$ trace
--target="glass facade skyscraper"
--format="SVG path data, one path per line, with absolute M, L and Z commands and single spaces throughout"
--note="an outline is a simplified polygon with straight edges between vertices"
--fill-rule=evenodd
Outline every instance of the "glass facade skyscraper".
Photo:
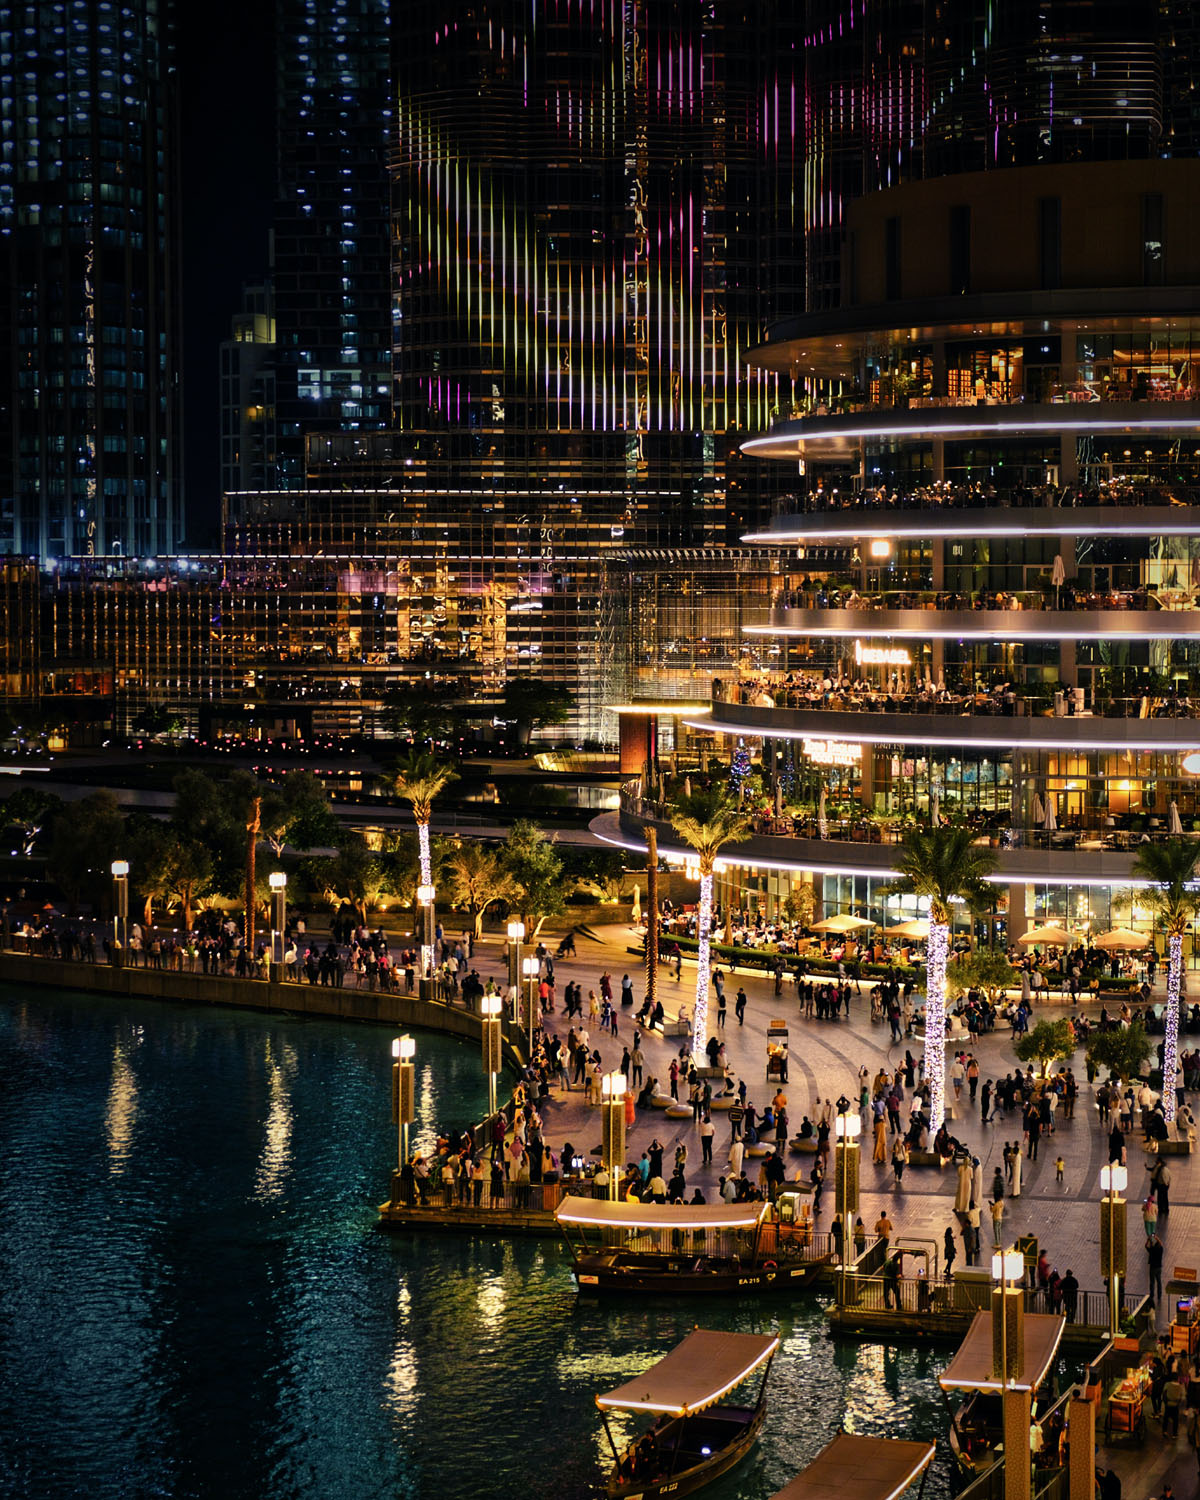
M 45 0 L 6 5 L 0 13 L 0 255 L 5 269 L 0 314 L 0 551 L 55 557 L 68 554 L 162 552 L 179 544 L 181 524 L 176 68 L 171 0 Z
M 388 0 L 276 0 L 276 74 L 278 181 L 272 253 L 277 343 L 275 358 L 278 481 L 283 488 L 302 488 L 305 474 L 304 441 L 308 432 L 332 429 L 354 431 L 387 427 L 390 419 L 389 192 L 387 157 L 392 126 Z

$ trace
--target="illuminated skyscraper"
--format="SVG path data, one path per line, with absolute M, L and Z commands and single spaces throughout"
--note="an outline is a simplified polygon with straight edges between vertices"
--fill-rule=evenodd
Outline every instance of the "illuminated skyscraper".
M 65 0 L 61 3 L 14 3 L 0 9 L 0 256 L 5 280 L 0 302 L 0 551 L 52 556 L 102 552 L 148 553 L 176 547 L 181 527 L 176 73 L 172 0 Z
M 304 435 L 319 430 L 355 431 L 386 427 L 390 419 L 389 192 L 387 157 L 393 114 L 389 90 L 389 0 L 276 0 L 276 52 L 278 191 L 273 234 L 273 265 L 277 340 L 276 383 L 279 484 L 290 489 L 304 484 Z

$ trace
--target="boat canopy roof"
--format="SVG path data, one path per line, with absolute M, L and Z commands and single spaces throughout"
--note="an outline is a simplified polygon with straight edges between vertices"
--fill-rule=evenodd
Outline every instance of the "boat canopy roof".
M 558 1223 L 592 1226 L 665 1231 L 675 1229 L 688 1230 L 750 1228 L 756 1227 L 768 1204 L 760 1202 L 707 1205 L 676 1205 L 603 1200 L 573 1196 L 563 1197 L 556 1213 Z
M 848 1495 L 857 1500 L 896 1500 L 931 1463 L 935 1450 L 934 1443 L 858 1436 L 841 1431 L 821 1452 L 805 1470 L 774 1496 L 771 1500 L 844 1500 Z
M 1000 1391 L 1004 1386 L 1002 1379 L 994 1374 L 992 1314 L 981 1310 L 976 1313 L 963 1342 L 939 1380 L 943 1390 L 975 1391 Z M 1060 1315 L 1027 1313 L 1024 1317 L 1024 1357 L 1021 1370 L 1009 1381 L 1009 1389 L 1034 1391 L 1039 1387 L 1053 1364 L 1065 1325 L 1065 1318 Z
M 775 1354 L 781 1340 L 777 1337 L 696 1329 L 666 1356 L 637 1377 L 595 1399 L 601 1409 L 642 1410 L 676 1415 L 699 1412 L 713 1405 Z

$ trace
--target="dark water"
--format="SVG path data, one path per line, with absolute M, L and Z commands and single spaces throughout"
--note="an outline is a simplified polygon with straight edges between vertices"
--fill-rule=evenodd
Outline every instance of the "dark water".
M 945 1353 L 830 1343 L 814 1302 L 596 1304 L 577 1300 L 562 1250 L 552 1241 L 387 1237 L 372 1227 L 396 1143 L 389 1113 L 390 1034 L 383 1030 L 10 990 L 0 994 L 0 1497 L 418 1497 L 580 1497 L 595 1494 L 607 1450 L 593 1395 L 646 1367 L 695 1323 L 782 1334 L 764 1439 L 747 1463 L 707 1493 L 717 1500 L 762 1500 L 790 1479 L 837 1430 L 940 1438 L 946 1422 L 935 1380 Z M 485 1097 L 475 1048 L 421 1035 L 417 1060 L 419 1128 L 478 1115 Z M 926 1494 L 947 1493 L 944 1454 Z

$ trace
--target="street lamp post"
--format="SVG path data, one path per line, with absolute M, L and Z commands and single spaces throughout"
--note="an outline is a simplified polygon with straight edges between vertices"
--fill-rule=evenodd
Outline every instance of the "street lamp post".
M 992 1260 L 992 1277 L 995 1284 L 992 1295 L 993 1378 L 1000 1382 L 1003 1413 L 1004 1454 L 1004 1500 L 1029 1500 L 1031 1493 L 1031 1458 L 1029 1437 L 1031 1410 L 1031 1392 L 1021 1379 L 1024 1368 L 1024 1296 L 1022 1286 L 1024 1275 L 1024 1254 L 1016 1248 L 994 1253 Z
M 1111 1162 L 1100 1171 L 1100 1183 L 1103 1195 L 1100 1201 L 1100 1247 L 1101 1269 L 1109 1288 L 1110 1337 L 1118 1337 L 1120 1323 L 1120 1281 L 1126 1270 L 1126 1201 L 1120 1196 L 1127 1187 L 1128 1177 L 1127 1167 Z
M 125 860 L 115 860 L 110 864 L 114 887 L 114 945 L 119 944 L 123 951 L 126 945 L 126 936 L 128 912 L 128 890 L 129 862 Z
M 842 1096 L 836 1101 L 835 1132 L 835 1210 L 839 1214 L 842 1228 L 842 1242 L 840 1256 L 840 1301 L 844 1304 L 846 1298 L 847 1254 L 851 1239 L 851 1221 L 859 1210 L 859 1155 L 858 1138 L 861 1132 L 861 1118 L 857 1111 L 852 1110 L 849 1100 Z
M 271 891 L 272 913 L 271 963 L 275 971 L 272 976 L 278 982 L 283 962 L 285 947 L 284 932 L 286 925 L 286 896 L 287 876 L 282 870 L 269 873 L 268 882 Z M 279 936 L 279 958 L 276 964 L 276 932 Z
M 536 1012 L 536 988 L 540 971 L 540 961 L 534 956 L 528 956 L 522 962 L 522 969 L 526 982 L 527 995 L 526 1000 L 527 1009 L 526 1014 L 528 1033 L 528 1057 L 532 1061 Z
M 510 997 L 517 994 L 520 974 L 521 945 L 525 935 L 525 924 L 517 918 L 509 921 L 507 925 L 508 951 L 508 981 Z
M 616 1202 L 618 1194 L 618 1174 L 623 1168 L 625 1153 L 625 1109 L 624 1104 L 626 1085 L 624 1074 L 618 1069 L 601 1077 L 602 1109 L 602 1161 L 608 1176 L 608 1199 Z
M 392 1070 L 392 1120 L 398 1127 L 398 1164 L 401 1169 L 408 1157 L 408 1130 L 415 1117 L 415 1100 L 414 1059 L 416 1048 L 415 1040 L 408 1034 L 393 1039 L 392 1046 L 393 1065 Z
M 502 1000 L 497 996 L 484 996 L 481 1001 L 481 1009 L 483 1017 L 483 1065 L 488 1077 L 489 1101 L 489 1118 L 495 1117 L 497 1106 L 496 1078 L 501 1066 L 501 1020 Z
M 427 990 L 433 974 L 435 921 L 434 904 L 436 893 L 434 885 L 422 883 L 417 887 L 416 896 L 419 908 L 420 976 L 419 993 L 423 988 L 427 991 L 422 998 L 429 998 Z

